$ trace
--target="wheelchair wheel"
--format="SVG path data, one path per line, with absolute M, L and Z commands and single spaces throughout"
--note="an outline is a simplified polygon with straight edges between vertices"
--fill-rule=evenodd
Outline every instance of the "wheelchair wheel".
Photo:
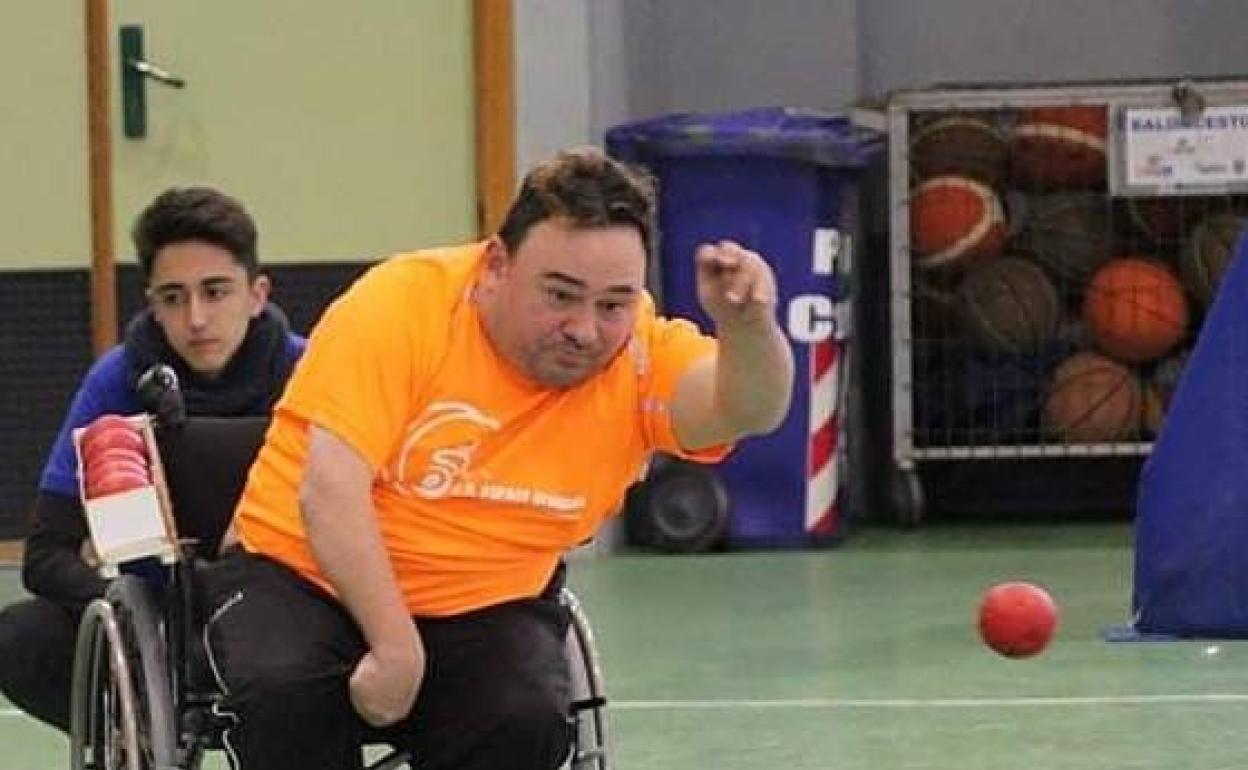
M 567 589 L 563 589 L 560 600 L 570 612 L 571 620 L 566 643 L 572 686 L 572 714 L 573 740 L 571 752 L 565 766 L 566 770 L 609 770 L 609 736 L 604 683 L 589 621 L 574 594 Z
M 76 646 L 71 701 L 71 769 L 76 770 L 167 770 L 178 767 L 176 722 L 163 632 L 154 591 L 140 578 L 124 575 L 111 584 L 105 597 L 88 605 L 80 625 Z

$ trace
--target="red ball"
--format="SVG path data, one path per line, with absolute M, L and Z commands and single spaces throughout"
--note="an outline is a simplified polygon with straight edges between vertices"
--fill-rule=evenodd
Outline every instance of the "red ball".
M 114 423 L 84 434 L 81 444 L 84 455 L 90 455 L 111 448 L 122 448 L 145 454 L 147 450 L 142 435 L 129 425 L 119 425 Z
M 151 476 L 149 466 L 141 461 L 111 453 L 108 457 L 100 459 L 85 466 L 83 478 L 89 493 L 93 490 L 104 476 L 123 471 L 143 478 L 150 481 Z
M 1011 658 L 1025 658 L 1039 653 L 1048 645 L 1058 626 L 1058 611 L 1055 602 L 1045 590 L 1033 584 L 1022 582 L 1009 582 L 993 586 L 985 594 L 979 607 L 978 624 L 981 637 L 986 645 L 1001 655 Z
M 135 449 L 129 446 L 104 446 L 97 442 L 83 450 L 83 464 L 88 467 L 108 461 L 119 460 L 132 462 L 142 467 L 148 467 L 148 459 L 146 453 L 140 449 Z
M 119 414 L 107 413 L 99 416 L 83 429 L 82 440 L 86 441 L 96 433 L 120 429 L 132 431 L 137 431 L 135 424 L 127 417 Z
M 143 472 L 125 464 L 115 463 L 102 465 L 94 475 L 88 477 L 87 495 L 89 499 L 96 499 L 147 486 L 150 484 L 150 480 Z

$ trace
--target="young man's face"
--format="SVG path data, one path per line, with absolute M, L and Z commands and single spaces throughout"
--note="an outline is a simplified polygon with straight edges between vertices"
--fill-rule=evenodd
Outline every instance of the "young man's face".
M 155 254 L 147 292 L 149 304 L 170 345 L 192 370 L 205 377 L 215 377 L 223 370 L 243 342 L 251 319 L 261 312 L 267 300 L 269 285 L 267 278 L 259 275 L 253 282 L 227 249 L 199 241 L 186 241 L 165 246 Z
M 502 355 L 536 382 L 548 387 L 570 387 L 603 369 L 630 338 L 641 297 L 645 270 L 645 248 L 637 229 L 625 226 L 576 228 L 556 219 L 534 225 L 514 253 L 509 254 L 499 238 L 491 241 L 478 295 L 489 336 Z

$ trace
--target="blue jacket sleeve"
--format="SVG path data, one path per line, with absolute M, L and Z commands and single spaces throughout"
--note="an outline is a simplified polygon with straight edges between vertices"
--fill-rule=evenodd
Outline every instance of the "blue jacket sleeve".
M 78 496 L 78 480 L 75 456 L 72 441 L 72 431 L 89 423 L 104 413 L 132 414 L 141 410 L 130 385 L 130 365 L 122 347 L 116 347 L 106 353 L 90 368 L 73 399 L 64 421 L 59 431 L 40 479 L 40 490 L 66 496 Z

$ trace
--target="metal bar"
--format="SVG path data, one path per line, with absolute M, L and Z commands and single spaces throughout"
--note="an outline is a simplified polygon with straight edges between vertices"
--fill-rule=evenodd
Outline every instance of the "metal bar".
M 917 460 L 976 460 L 1061 458 L 1078 457 L 1126 457 L 1147 455 L 1153 445 L 1149 442 L 1123 442 L 1117 443 L 1026 445 L 967 446 L 914 448 L 909 457 Z

